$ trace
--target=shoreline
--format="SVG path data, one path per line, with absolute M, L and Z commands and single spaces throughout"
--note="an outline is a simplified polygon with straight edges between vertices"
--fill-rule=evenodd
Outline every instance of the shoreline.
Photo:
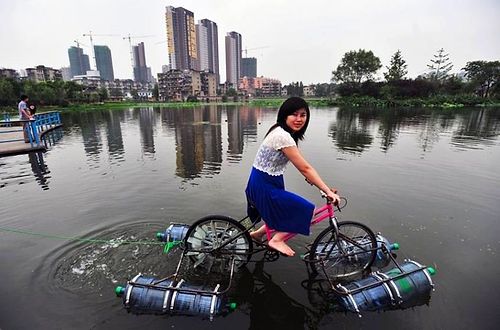
M 452 97 L 444 97 L 424 99 L 403 99 L 393 100 L 379 99 L 368 97 L 340 97 L 335 99 L 319 98 L 305 98 L 311 107 L 334 107 L 357 108 L 377 108 L 381 109 L 400 108 L 441 108 L 445 109 L 458 108 L 469 108 L 500 107 L 500 100 L 487 100 L 475 99 L 467 100 L 455 99 Z M 154 102 L 132 102 L 128 101 L 112 102 L 106 102 L 87 104 L 71 104 L 67 106 L 59 106 L 55 105 L 45 106 L 39 106 L 39 111 L 79 111 L 109 109 L 122 109 L 126 107 L 136 108 L 143 107 L 193 108 L 204 106 L 210 106 L 214 105 L 225 106 L 243 106 L 241 105 L 268 107 L 278 108 L 287 97 L 281 98 L 255 99 L 247 101 L 229 102 Z M 10 114 L 17 113 L 17 109 L 12 107 L 0 106 L 0 114 L 6 113 Z M 475 101 L 488 101 L 479 103 Z

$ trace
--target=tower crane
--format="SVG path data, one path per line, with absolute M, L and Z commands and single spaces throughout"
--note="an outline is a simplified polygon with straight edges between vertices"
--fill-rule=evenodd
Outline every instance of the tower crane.
M 242 49 L 242 54 L 243 52 L 245 53 L 245 57 L 249 57 L 248 56 L 247 52 L 250 50 L 251 51 L 259 49 L 269 48 L 269 46 L 263 46 L 259 47 L 252 48 L 246 49 L 248 48 Z
M 94 62 L 93 64 L 94 64 L 97 71 L 97 66 L 94 47 L 93 41 L 93 37 L 96 36 L 110 36 L 114 37 L 119 35 L 113 34 L 93 34 L 92 31 L 89 31 L 89 33 L 84 33 L 83 36 L 88 36 L 90 40 L 92 54 Z
M 131 40 L 134 39 L 139 38 L 143 38 L 154 37 L 154 35 L 149 35 L 135 36 L 131 36 L 129 32 L 129 34 L 121 39 L 126 40 L 127 38 L 129 42 L 130 54 L 132 69 L 132 71 L 133 73 L 134 65 L 133 50 Z
M 89 47 L 87 45 L 80 42 L 76 39 L 74 41 L 79 49 L 80 47 L 80 45 L 87 47 Z

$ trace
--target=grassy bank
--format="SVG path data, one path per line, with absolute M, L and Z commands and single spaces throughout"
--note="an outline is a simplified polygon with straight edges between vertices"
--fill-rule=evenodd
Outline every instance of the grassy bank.
M 377 108 L 420 107 L 460 108 L 465 107 L 500 107 L 500 100 L 483 99 L 478 97 L 460 95 L 462 96 L 437 96 L 426 98 L 386 99 L 362 96 L 339 97 L 334 99 L 320 98 L 305 98 L 311 107 L 325 107 L 332 106 L 361 108 L 362 107 Z M 107 102 L 88 104 L 72 104 L 68 106 L 38 106 L 38 112 L 57 111 L 79 111 L 119 109 L 129 108 L 148 107 L 189 108 L 194 108 L 209 105 L 246 105 L 260 107 L 278 108 L 286 98 L 253 99 L 246 102 L 222 102 L 213 103 L 191 102 Z M 14 107 L 6 107 L 0 107 L 0 115 L 5 112 L 12 114 L 17 114 L 17 109 Z
M 365 96 L 359 97 L 355 96 L 347 97 L 340 97 L 335 99 L 329 100 L 328 105 L 333 106 L 358 107 L 385 108 L 396 107 L 430 107 L 451 108 L 474 107 L 500 107 L 500 100 L 488 99 L 465 95 L 460 95 L 456 96 L 435 96 L 427 98 L 386 99 Z

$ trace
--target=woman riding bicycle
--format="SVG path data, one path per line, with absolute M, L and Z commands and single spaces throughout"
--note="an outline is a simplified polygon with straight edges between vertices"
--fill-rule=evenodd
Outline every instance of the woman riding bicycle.
M 305 235 L 310 235 L 310 225 L 314 210 L 314 204 L 295 194 L 285 190 L 283 176 L 286 165 L 289 161 L 303 174 L 307 181 L 326 193 L 328 199 L 335 203 L 341 198 L 330 188 L 326 185 L 317 172 L 304 158 L 297 147 L 298 141 L 303 139 L 310 119 L 310 111 L 306 101 L 298 97 L 291 97 L 282 104 L 278 112 L 277 121 L 268 131 L 256 155 L 246 189 L 246 194 L 249 205 L 249 209 L 254 206 L 268 227 L 276 231 L 269 243 L 270 247 L 288 256 L 292 256 L 296 253 L 285 243 L 284 239 L 288 233 L 299 233 Z M 252 238 L 260 240 L 266 232 L 266 227 L 262 226 L 250 234 Z

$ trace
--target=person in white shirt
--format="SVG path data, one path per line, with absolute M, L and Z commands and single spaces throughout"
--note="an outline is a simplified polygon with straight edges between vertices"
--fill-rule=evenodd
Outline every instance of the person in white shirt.
M 310 230 L 310 223 L 312 219 L 314 210 L 314 204 L 300 196 L 285 190 L 283 176 L 285 168 L 289 161 L 301 172 L 309 183 L 323 191 L 332 202 L 337 202 L 340 198 L 321 178 L 315 169 L 304 159 L 297 146 L 298 141 L 302 139 L 309 123 L 310 113 L 307 102 L 300 97 L 291 97 L 282 104 L 278 112 L 277 121 L 269 130 L 257 153 L 245 192 L 247 197 L 249 214 L 253 221 L 258 220 L 251 211 L 254 207 L 267 226 L 276 231 L 269 243 L 270 247 L 288 256 L 292 256 L 296 253 L 285 243 L 284 238 L 289 233 L 298 233 L 309 236 Z M 252 238 L 261 239 L 266 232 L 265 225 L 251 233 Z

